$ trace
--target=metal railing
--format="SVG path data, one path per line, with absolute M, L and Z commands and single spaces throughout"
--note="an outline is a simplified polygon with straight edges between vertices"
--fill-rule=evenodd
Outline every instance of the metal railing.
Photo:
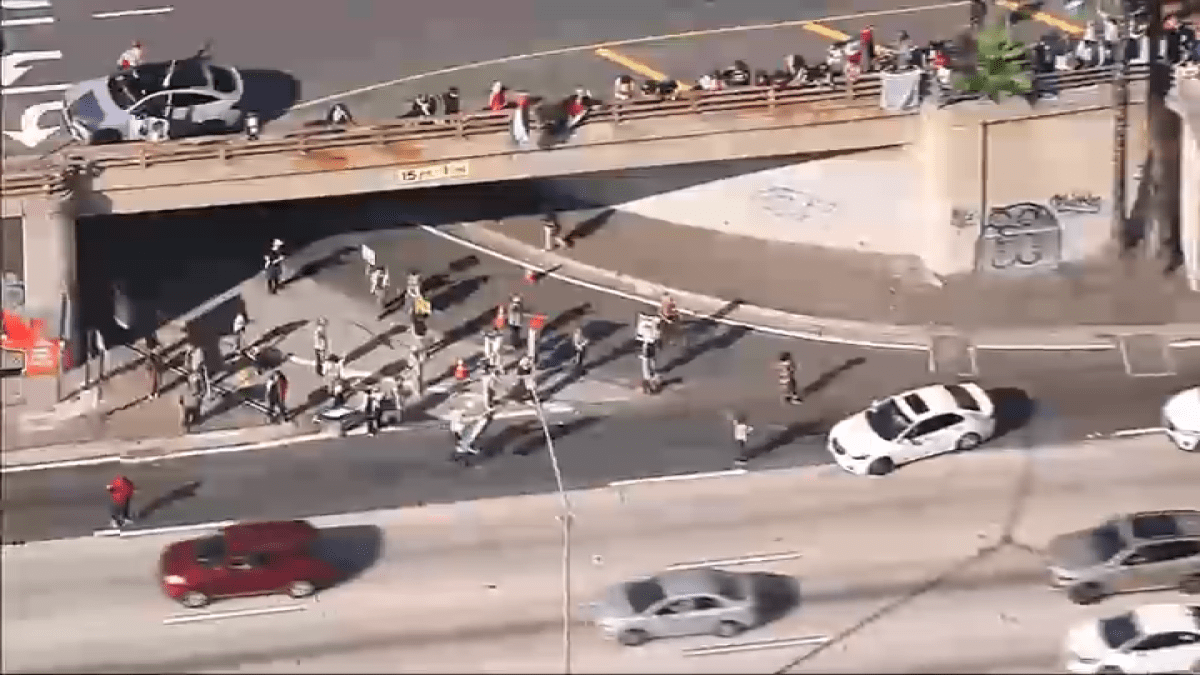
M 321 150 L 359 146 L 376 146 L 441 139 L 460 139 L 508 132 L 511 111 L 496 111 L 427 118 L 409 118 L 376 124 L 303 129 L 279 138 L 250 141 L 239 136 L 222 136 L 157 143 L 143 143 L 67 149 L 63 153 L 67 162 L 86 163 L 96 172 L 115 167 L 138 167 L 203 160 L 222 160 L 287 153 L 303 154 Z M 877 107 L 882 86 L 880 76 L 871 72 L 851 85 L 839 80 L 833 87 L 747 87 L 716 92 L 688 91 L 668 99 L 641 99 L 598 106 L 589 116 L 585 124 L 610 123 L 732 112 L 737 113 L 769 113 L 802 106 L 828 110 Z M 0 188 L 6 197 L 65 189 L 63 177 L 58 171 L 7 171 Z M 1065 90 L 1105 84 L 1113 80 L 1110 67 L 1050 74 L 1034 78 L 1038 90 Z M 1130 76 L 1139 80 L 1148 76 L 1146 66 L 1130 68 Z

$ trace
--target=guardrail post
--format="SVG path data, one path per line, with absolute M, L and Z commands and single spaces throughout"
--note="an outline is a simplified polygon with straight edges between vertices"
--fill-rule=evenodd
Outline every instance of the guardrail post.
M 615 103 L 611 106 L 612 114 L 612 122 L 615 126 L 621 123 L 621 112 L 624 104 L 617 102 L 619 103 Z
M 455 127 L 458 138 L 462 139 L 466 139 L 466 127 L 463 113 L 456 114 Z
M 225 162 L 228 160 L 227 153 L 227 147 L 223 142 L 218 149 L 218 157 L 220 161 Z
M 770 112 L 774 112 L 776 108 L 777 96 L 777 91 L 773 86 L 769 88 L 767 93 L 768 109 Z
M 144 147 L 138 149 L 139 157 L 139 162 L 140 168 L 144 169 L 148 167 L 148 156 Z

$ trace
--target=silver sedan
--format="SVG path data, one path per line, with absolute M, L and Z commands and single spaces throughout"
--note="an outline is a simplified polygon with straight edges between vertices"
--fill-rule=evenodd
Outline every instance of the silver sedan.
M 63 118 L 67 131 L 80 143 L 91 144 L 136 140 L 158 140 L 223 132 L 235 129 L 241 120 L 241 112 L 237 107 L 244 93 L 243 79 L 235 68 L 212 65 L 202 56 L 173 61 L 145 64 L 101 78 L 85 81 L 73 86 L 65 92 Z
M 751 576 L 713 569 L 669 570 L 653 577 L 619 584 L 609 588 L 600 601 L 589 604 L 590 619 L 602 628 L 607 637 L 617 639 L 622 645 L 635 646 L 656 638 L 706 634 L 732 637 L 761 623 Z

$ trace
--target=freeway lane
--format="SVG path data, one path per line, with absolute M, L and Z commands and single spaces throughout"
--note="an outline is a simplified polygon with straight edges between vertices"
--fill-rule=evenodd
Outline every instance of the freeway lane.
M 1147 601 L 1173 601 L 1175 594 L 1147 594 L 1111 599 L 1096 607 L 1078 608 L 1044 587 L 1044 570 L 1038 557 L 1011 546 L 963 565 L 1006 531 L 1005 522 L 1019 505 L 1015 540 L 1037 547 L 1059 532 L 1091 524 L 1113 512 L 1198 505 L 1194 489 L 1200 470 L 1194 458 L 1143 439 L 1044 449 L 1031 455 L 974 454 L 925 463 L 884 480 L 864 481 L 826 471 L 780 471 L 737 477 L 574 493 L 572 606 L 593 599 L 602 586 L 672 565 L 775 553 L 797 554 L 790 559 L 744 566 L 772 599 L 778 620 L 745 636 L 744 641 L 806 636 L 831 637 L 834 646 L 799 664 L 799 672 L 943 672 L 961 666 L 973 672 L 1047 671 L 1055 666 L 1063 633 L 1070 623 Z M 173 537 L 87 538 L 4 548 L 4 667 L 12 672 L 254 671 L 559 672 L 559 505 L 553 494 L 393 512 L 357 514 L 317 521 L 329 535 L 328 549 L 359 575 L 289 613 L 171 625 L 162 621 L 187 613 L 160 596 L 152 581 L 155 554 Z M 807 651 L 802 649 L 688 658 L 681 650 L 718 643 L 708 638 L 665 641 L 631 651 L 599 640 L 593 628 L 576 624 L 572 632 L 576 672 L 766 672 Z M 212 611 L 240 611 L 291 606 L 291 601 L 271 598 L 220 602 Z M 945 578 L 926 593 L 915 589 L 941 575 Z

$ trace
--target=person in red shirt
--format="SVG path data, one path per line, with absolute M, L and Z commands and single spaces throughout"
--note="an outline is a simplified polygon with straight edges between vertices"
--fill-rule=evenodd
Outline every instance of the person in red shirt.
M 110 513 L 113 527 L 119 529 L 133 522 L 130 513 L 131 502 L 135 491 L 134 485 L 130 479 L 123 475 L 119 475 L 106 486 L 111 498 Z
M 492 86 L 488 105 L 488 109 L 492 111 L 499 111 L 508 108 L 507 90 L 501 82 L 495 81 Z
M 873 32 L 873 26 L 869 26 L 862 30 L 860 34 L 861 65 L 863 73 L 871 70 L 875 55 L 875 46 Z

